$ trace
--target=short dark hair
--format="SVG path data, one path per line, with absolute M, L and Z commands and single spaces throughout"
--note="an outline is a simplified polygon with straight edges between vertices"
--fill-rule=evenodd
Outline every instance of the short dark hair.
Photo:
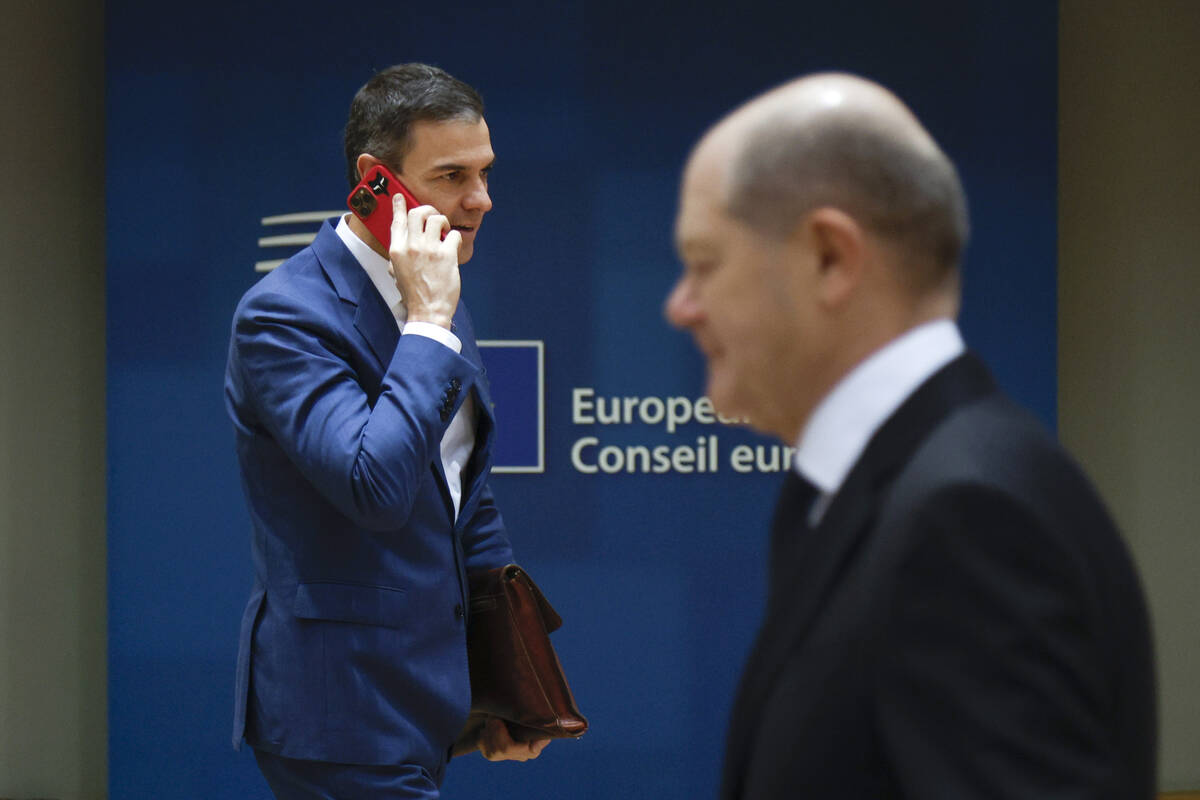
M 420 121 L 480 120 L 484 115 L 483 101 L 477 90 L 436 67 L 420 63 L 409 63 L 392 66 L 379 72 L 360 88 L 353 99 L 344 132 L 344 145 L 347 169 L 347 178 L 351 188 L 359 182 L 356 160 L 361 153 L 368 153 L 379 158 L 394 170 L 398 170 L 410 146 L 410 132 L 413 124 Z
M 730 171 L 727 197 L 729 214 L 765 232 L 786 235 L 807 212 L 823 206 L 836 207 L 858 220 L 866 229 L 899 245 L 920 272 L 911 276 L 920 285 L 936 283 L 958 267 L 968 235 L 967 201 L 954 165 L 930 138 L 925 147 L 879 124 L 868 115 L 836 114 L 816 119 L 797 117 L 784 110 L 767 116 L 749 131 Z

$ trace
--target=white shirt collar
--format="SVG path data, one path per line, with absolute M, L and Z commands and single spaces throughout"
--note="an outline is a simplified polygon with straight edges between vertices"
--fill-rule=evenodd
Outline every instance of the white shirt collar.
M 966 350 L 960 332 L 952 320 L 940 319 L 916 327 L 885 345 L 852 369 L 818 404 L 800 435 L 794 459 L 794 467 L 799 474 L 813 483 L 825 495 L 831 495 L 839 489 L 876 431 L 924 381 Z
M 388 307 L 401 322 L 406 314 L 402 302 L 402 297 L 390 272 L 390 261 L 375 252 L 350 229 L 347 221 L 349 214 L 341 217 L 335 229 L 336 233 L 368 275 Z

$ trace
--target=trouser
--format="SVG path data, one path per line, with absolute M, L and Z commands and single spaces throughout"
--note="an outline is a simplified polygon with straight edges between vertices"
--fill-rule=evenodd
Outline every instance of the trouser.
M 439 792 L 438 786 L 425 768 L 411 764 L 388 766 L 358 765 L 291 759 L 254 748 L 254 753 L 260 769 L 277 800 L 437 800 Z

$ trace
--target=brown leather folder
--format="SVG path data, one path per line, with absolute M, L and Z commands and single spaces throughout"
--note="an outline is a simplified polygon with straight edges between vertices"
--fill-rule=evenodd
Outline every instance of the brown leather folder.
M 486 719 L 495 715 L 505 721 L 513 740 L 525 742 L 545 738 L 574 738 L 582 735 L 589 725 L 577 707 L 548 634 L 561 626 L 561 619 L 526 572 L 515 563 L 470 576 L 470 612 L 468 622 L 468 652 L 472 698 L 471 715 L 453 750 L 455 755 L 475 750 Z

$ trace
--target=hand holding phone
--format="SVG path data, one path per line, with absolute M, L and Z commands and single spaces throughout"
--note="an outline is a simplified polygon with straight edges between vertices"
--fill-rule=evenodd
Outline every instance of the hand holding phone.
M 422 205 L 401 181 L 397 178 L 382 164 L 377 164 L 369 168 L 347 198 L 347 205 L 387 251 L 390 247 L 393 212 L 392 196 L 399 194 L 405 198 L 406 209 L 410 210 Z
M 368 169 L 347 199 L 348 206 L 387 251 L 396 285 L 404 299 L 410 322 L 431 322 L 449 330 L 461 288 L 458 260 L 461 233 L 452 230 L 448 220 L 431 206 L 421 204 L 386 167 L 377 164 Z

